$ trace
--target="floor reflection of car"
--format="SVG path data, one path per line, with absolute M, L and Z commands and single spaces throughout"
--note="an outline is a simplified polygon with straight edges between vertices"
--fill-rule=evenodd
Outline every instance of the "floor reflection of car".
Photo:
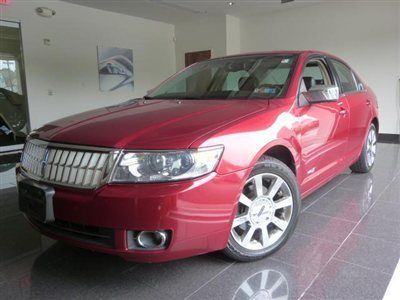
M 17 170 L 21 209 L 34 227 L 49 236 L 85 248 L 121 256 L 128 260 L 143 262 L 161 262 L 221 250 L 231 258 L 241 261 L 258 260 L 276 251 L 286 243 L 296 227 L 302 199 L 350 167 L 353 172 L 367 173 L 374 167 L 379 126 L 377 100 L 373 92 L 345 62 L 329 54 L 311 51 L 292 51 L 252 54 L 213 59 L 195 64 L 170 78 L 141 99 L 116 106 L 89 111 L 47 124 L 30 135 L 24 149 L 21 166 Z M 121 72 L 117 66 L 108 72 Z
M 245 280 L 239 287 L 235 293 L 233 300 L 249 299 L 256 300 L 285 300 L 289 299 L 289 285 L 287 280 L 283 274 L 278 271 L 270 269 L 266 269 L 256 273 Z

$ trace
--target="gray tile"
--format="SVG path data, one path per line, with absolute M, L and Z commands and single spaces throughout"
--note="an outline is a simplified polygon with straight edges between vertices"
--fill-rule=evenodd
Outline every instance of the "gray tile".
M 400 201 L 398 202 L 391 202 L 383 201 L 379 200 L 373 207 L 369 213 L 369 215 L 374 216 L 381 217 L 387 220 L 399 221 L 400 211 Z
M 302 200 L 302 208 L 304 209 L 311 205 L 315 202 L 317 201 L 323 196 L 331 190 L 335 188 L 341 184 L 341 182 L 346 181 L 348 177 L 348 174 L 341 174 L 333 179 L 323 186 L 318 189 L 310 195 Z
M 265 259 L 257 262 L 247 263 L 236 263 L 213 280 L 195 293 L 188 299 L 219 299 L 223 300 L 240 299 L 272 299 L 267 296 L 270 296 L 274 299 L 281 297 L 284 299 L 297 299 L 311 282 L 314 277 L 309 274 L 305 274 L 302 270 L 271 259 Z M 256 296 L 257 294 L 258 298 L 251 298 Z
M 0 219 L 2 219 L 20 214 L 19 209 L 17 198 L 17 192 L 16 188 L 8 188 L 6 189 L 0 189 Z
M 391 168 L 389 169 L 400 169 L 400 149 L 398 144 L 378 144 L 377 155 L 376 164 L 374 165 L 378 167 L 382 166 L 386 166 Z
M 376 199 L 393 179 L 397 173 L 397 170 L 392 172 L 377 170 L 373 169 L 373 171 L 369 173 L 363 174 L 356 173 L 352 173 L 348 180 L 347 180 L 341 184 L 341 188 L 349 190 L 354 192 L 359 191 L 364 191 L 372 185 L 372 194 Z
M 26 275 L 26 274 L 30 274 L 33 265 L 37 258 L 40 254 L 40 250 L 32 253 L 24 256 L 11 262 L 11 263 L 0 265 L 0 282 L 10 281 L 13 280 L 18 279 Z
M 367 215 L 362 221 L 356 228 L 354 232 L 357 233 L 375 238 L 381 239 L 392 242 L 400 243 L 400 222 L 389 220 L 382 217 Z
M 120 274 L 135 266 L 135 264 L 127 262 L 118 257 L 109 255 L 102 254 L 71 247 L 61 243 L 56 243 L 38 256 L 34 263 L 30 272 L 31 288 L 31 295 L 35 298 L 75 298 L 85 293 L 99 284 L 106 282 L 112 278 L 119 278 L 122 285 L 124 277 Z
M 233 261 L 220 259 L 216 254 L 209 254 L 207 255 L 199 256 L 177 261 L 174 261 L 161 264 L 143 264 L 128 272 L 132 281 L 136 280 L 146 284 L 156 289 L 173 298 L 183 298 L 189 295 L 206 283 L 220 272 L 231 265 Z
M 6 282 L 0 284 L 0 299 L 28 299 L 32 298 L 31 295 L 30 278 L 28 274 L 27 276 L 19 278 L 18 280 L 14 280 Z
M 355 226 L 355 223 L 348 221 L 343 220 L 325 216 L 318 215 L 313 213 L 304 212 L 300 216 L 298 224 L 296 230 L 296 232 L 310 235 L 317 238 L 328 240 L 337 243 L 341 244 Z
M 306 235 L 295 233 L 281 249 L 273 254 L 271 258 L 278 260 L 296 267 L 302 268 L 304 271 L 312 273 L 318 273 L 340 245 L 338 244 Z
M 352 234 L 346 241 L 335 255 L 336 258 L 382 272 L 392 274 L 400 257 L 400 244 L 393 243 L 364 236 Z
M 382 299 L 388 284 L 391 278 L 389 275 L 374 271 L 333 259 L 323 271 L 310 288 L 305 295 L 304 299 L 341 299 L 345 300 L 352 299 Z
M 83 293 L 80 295 L 82 299 L 142 299 L 144 300 L 149 299 L 173 299 L 167 294 L 163 291 L 154 289 L 143 283 L 136 281 L 134 277 L 130 274 L 119 275 L 111 277 L 107 280 Z
M 362 180 L 352 180 L 351 177 L 337 188 L 331 191 L 306 210 L 308 212 L 312 212 L 329 216 L 354 222 L 358 222 L 369 210 L 377 199 L 377 196 L 374 196 L 374 184 L 371 176 L 367 176 Z M 349 180 L 354 182 L 350 185 L 354 187 L 351 190 L 348 186 L 344 186 L 344 183 L 348 184 Z
M 397 176 L 395 180 L 384 192 L 381 196 L 379 200 L 382 201 L 396 203 L 400 205 L 400 176 Z
M 39 250 L 41 246 L 40 234 L 33 229 L 24 218 L 21 214 L 15 216 L 0 220 L 0 265 L 5 264 L 9 261 L 36 250 Z

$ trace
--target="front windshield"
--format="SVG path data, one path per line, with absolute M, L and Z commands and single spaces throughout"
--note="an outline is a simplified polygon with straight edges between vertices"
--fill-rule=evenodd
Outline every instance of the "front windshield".
M 168 80 L 149 94 L 146 98 L 153 99 L 242 99 L 259 98 L 264 99 L 281 98 L 285 96 L 297 57 L 296 55 L 266 55 L 261 56 L 247 56 L 217 59 L 203 62 L 196 64 Z

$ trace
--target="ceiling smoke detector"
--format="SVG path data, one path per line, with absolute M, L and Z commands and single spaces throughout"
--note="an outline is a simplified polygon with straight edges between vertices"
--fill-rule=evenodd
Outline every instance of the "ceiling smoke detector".
M 36 7 L 36 12 L 39 16 L 49 18 L 53 17 L 56 13 L 56 11 L 46 7 L 38 7 L 37 9 Z

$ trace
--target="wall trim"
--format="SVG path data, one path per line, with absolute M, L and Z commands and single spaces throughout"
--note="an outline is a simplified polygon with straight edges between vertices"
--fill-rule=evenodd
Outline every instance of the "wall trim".
M 378 142 L 383 143 L 400 144 L 400 135 L 398 134 L 379 134 L 378 138 Z

